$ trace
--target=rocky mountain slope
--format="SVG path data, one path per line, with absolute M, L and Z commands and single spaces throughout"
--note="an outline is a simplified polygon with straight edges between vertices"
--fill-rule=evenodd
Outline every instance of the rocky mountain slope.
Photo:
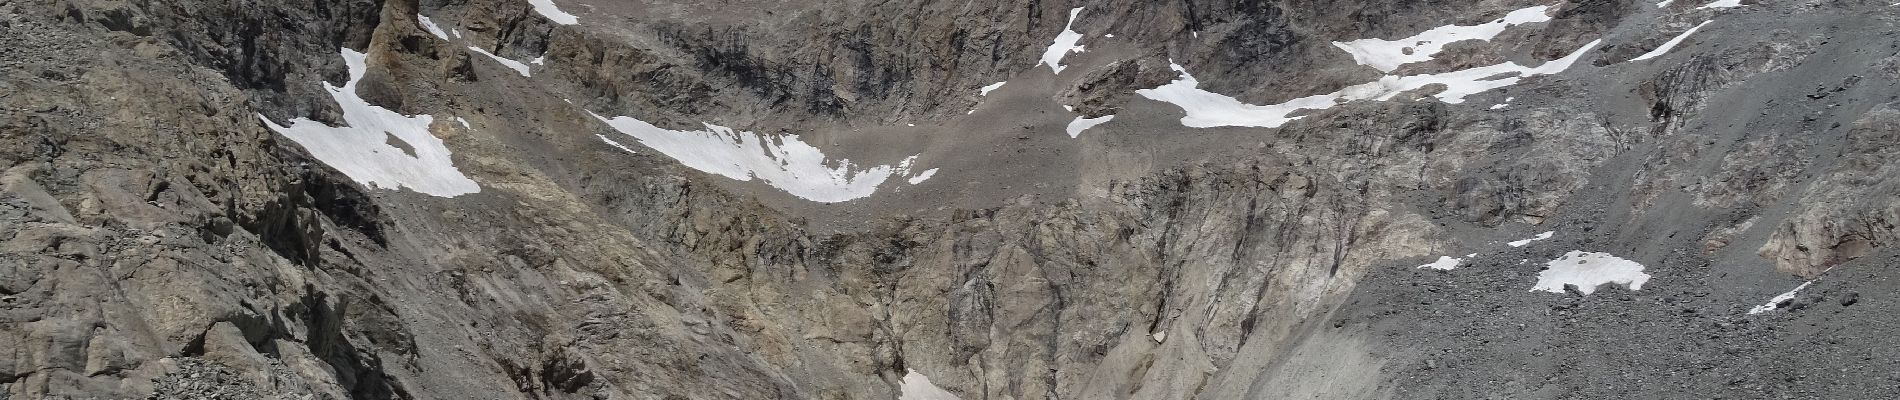
M 299 2 L 0 0 L 0 355 L 0 398 L 611 399 L 1858 398 L 1900 398 L 1900 318 L 1895 320 L 1900 204 L 1900 6 L 1870 1 L 1278 1 L 774 1 L 370 0 Z

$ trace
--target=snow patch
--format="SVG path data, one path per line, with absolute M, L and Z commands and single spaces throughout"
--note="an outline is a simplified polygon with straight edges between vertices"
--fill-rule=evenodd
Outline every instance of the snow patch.
M 1336 94 L 1340 98 L 1349 100 L 1372 99 L 1384 101 L 1404 92 L 1423 88 L 1430 85 L 1441 84 L 1445 86 L 1444 90 L 1432 95 L 1445 103 L 1454 104 L 1462 103 L 1466 96 L 1516 84 L 1526 77 L 1554 74 L 1566 70 L 1590 50 L 1601 44 L 1598 39 L 1562 58 L 1548 62 L 1536 67 L 1528 67 L 1510 62 L 1436 74 L 1427 74 L 1408 76 L 1386 76 L 1377 81 L 1346 88 Z
M 465 129 L 473 129 L 469 122 L 465 119 L 461 117 L 455 117 L 454 119 Z
M 1321 109 L 1333 107 L 1337 94 L 1309 96 L 1274 105 L 1262 106 L 1247 104 L 1231 97 L 1199 89 L 1197 79 L 1178 64 L 1171 64 L 1171 68 L 1179 73 L 1177 79 L 1160 87 L 1136 90 L 1137 94 L 1149 99 L 1173 104 L 1182 108 L 1186 113 L 1181 122 L 1187 127 L 1204 128 L 1226 126 L 1276 127 L 1299 117 L 1287 117 L 1294 112 L 1303 109 Z
M 1762 313 L 1779 309 L 1782 302 L 1794 299 L 1798 292 L 1811 285 L 1814 281 L 1809 281 L 1801 284 L 1792 290 L 1773 297 L 1765 304 L 1752 308 L 1748 313 L 1752 315 Z
M 1463 260 L 1459 258 L 1455 258 L 1448 256 L 1441 256 L 1439 259 L 1431 263 L 1418 266 L 1417 268 L 1426 269 L 1426 268 L 1438 270 L 1451 270 L 1459 267 Z
M 848 160 L 831 161 L 817 148 L 800 140 L 797 135 L 770 137 L 711 124 L 704 124 L 704 130 L 667 130 L 629 116 L 609 118 L 593 114 L 597 118 L 622 133 L 635 137 L 642 144 L 697 170 L 741 181 L 756 179 L 800 198 L 823 203 L 841 202 L 871 196 L 878 186 L 893 176 L 908 173 L 910 158 L 898 167 L 879 165 L 864 167 L 855 165 Z
M 1571 251 L 1562 257 L 1546 263 L 1546 269 L 1539 273 L 1538 282 L 1531 290 L 1564 293 L 1565 284 L 1576 285 L 1583 294 L 1591 294 L 1600 286 L 1606 284 L 1623 284 L 1631 290 L 1640 290 L 1643 284 L 1649 280 L 1650 275 L 1643 272 L 1645 267 L 1641 264 L 1605 253 Z
M 1641 61 L 1657 57 L 1667 53 L 1697 31 L 1712 22 L 1714 20 L 1709 20 L 1701 23 L 1689 29 L 1674 37 L 1657 48 L 1631 59 L 1630 61 Z
M 1740 0 L 1717 0 L 1699 7 L 1697 9 L 1715 9 L 1739 7 L 1742 5 Z
M 912 369 L 908 369 L 900 387 L 900 394 L 897 400 L 961 400 L 956 395 L 931 383 L 928 377 Z
M 1078 116 L 1067 125 L 1066 130 L 1068 134 L 1071 138 L 1077 138 L 1083 131 L 1104 123 L 1108 122 L 1114 118 L 1114 115 L 1106 115 L 1101 117 L 1089 118 Z
M 1054 74 L 1059 74 L 1067 67 L 1060 64 L 1061 60 L 1069 53 L 1079 53 L 1084 51 L 1084 47 L 1078 44 L 1083 35 L 1071 29 L 1079 13 L 1083 11 L 1084 7 L 1075 7 L 1070 12 L 1069 19 L 1063 30 L 1055 39 L 1042 56 L 1041 63 L 1050 67 Z
M 987 94 L 1004 86 L 1008 81 L 1003 81 L 988 85 L 980 88 L 979 96 L 987 96 Z
M 346 126 L 333 127 L 305 118 L 293 118 L 288 126 L 280 125 L 262 115 L 258 116 L 267 127 L 301 145 L 320 161 L 335 168 L 359 183 L 375 188 L 394 189 L 405 188 L 433 196 L 450 197 L 479 192 L 481 187 L 456 168 L 444 143 L 428 130 L 434 119 L 428 115 L 405 116 L 392 110 L 373 105 L 356 94 L 356 85 L 367 73 L 367 54 L 345 48 L 340 51 L 349 72 L 349 80 L 340 88 L 324 82 L 323 87 L 337 103 Z M 390 144 L 391 140 L 399 141 L 408 148 L 399 148 Z
M 1495 110 L 1502 109 L 1507 107 L 1507 104 L 1502 103 L 1496 104 L 1495 104 L 1488 108 L 1491 110 Z
M 631 154 L 637 154 L 637 152 L 626 146 L 609 138 L 604 135 L 596 134 L 596 136 L 608 144 L 619 149 Z
M 907 179 L 908 183 L 914 185 L 919 184 L 929 179 L 935 175 L 939 169 L 933 168 L 932 169 L 926 170 L 918 174 Z
M 1549 6 L 1534 6 L 1513 11 L 1502 18 L 1487 23 L 1471 26 L 1449 25 L 1434 28 L 1409 37 L 1395 40 L 1386 40 L 1374 38 L 1361 39 L 1345 42 L 1331 42 L 1334 46 L 1349 53 L 1358 64 L 1372 67 L 1382 72 L 1389 73 L 1406 64 L 1429 61 L 1448 44 L 1466 40 L 1489 41 L 1503 32 L 1506 28 L 1517 25 L 1550 21 Z
M 445 40 L 450 40 L 449 34 L 431 20 L 429 17 L 418 14 L 417 17 L 419 23 L 426 31 L 439 38 Z
M 532 5 L 536 12 L 553 22 L 563 25 L 573 25 L 578 23 L 578 17 L 560 10 L 553 0 L 526 0 Z
M 517 72 L 522 76 L 527 77 L 531 76 L 528 65 L 514 60 L 501 57 L 475 46 L 469 46 L 468 49 L 488 57 L 500 63 L 504 66 Z
M 1402 93 L 1440 84 L 1444 89 L 1431 96 L 1449 104 L 1461 104 L 1466 96 L 1517 84 L 1527 77 L 1553 74 L 1566 70 L 1590 50 L 1599 45 L 1601 40 L 1593 41 L 1564 57 L 1535 67 L 1528 67 L 1509 62 L 1442 73 L 1405 76 L 1387 75 L 1375 81 L 1347 87 L 1333 93 L 1303 97 L 1268 106 L 1247 104 L 1232 97 L 1199 89 L 1197 80 L 1177 63 L 1170 66 L 1181 75 L 1170 83 L 1151 89 L 1136 90 L 1140 96 L 1180 106 L 1186 113 L 1182 120 L 1184 126 L 1200 128 L 1231 126 L 1274 128 L 1301 117 L 1290 115 L 1301 110 L 1318 110 L 1330 108 L 1342 102 L 1358 100 L 1386 101 Z
M 1554 231 L 1546 231 L 1529 238 L 1505 243 L 1512 247 L 1521 247 L 1527 245 L 1532 242 L 1540 240 L 1545 240 L 1550 238 L 1554 235 Z
M 1666 7 L 1671 4 L 1674 0 L 1663 0 L 1655 4 L 1658 8 L 1662 8 Z
M 1151 335 L 1153 340 L 1157 343 L 1164 343 L 1167 336 L 1167 332 L 1156 332 Z

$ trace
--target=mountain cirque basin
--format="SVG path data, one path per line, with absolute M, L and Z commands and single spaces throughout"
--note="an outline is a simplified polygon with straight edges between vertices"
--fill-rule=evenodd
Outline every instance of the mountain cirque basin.
M 0 355 L 0 399 L 815 399 L 1900 398 L 1899 240 L 1900 178 L 1900 6 L 1868 1 L 1242 1 L 785 1 L 362 0 L 301 2 L 17 0 L 0 4 Z

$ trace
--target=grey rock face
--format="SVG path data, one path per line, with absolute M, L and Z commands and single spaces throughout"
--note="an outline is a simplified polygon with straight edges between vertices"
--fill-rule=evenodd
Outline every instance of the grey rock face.
M 863 2 L 556 2 L 581 24 L 552 23 L 526 1 L 152 2 L 72 0 L 0 3 L 0 346 L 0 392 L 15 398 L 827 398 L 894 398 L 911 370 L 965 399 L 1896 397 L 1891 240 L 1896 240 L 1900 61 L 1887 3 L 1750 4 L 1732 8 L 1605 1 L 1546 3 Z M 1203 89 L 1257 105 L 1275 103 L 1379 79 L 1331 42 L 1406 36 L 1446 24 L 1475 25 L 1527 6 L 1551 5 L 1550 21 L 1510 28 L 1493 40 L 1456 42 L 1434 61 L 1401 67 L 1396 74 L 1434 74 L 1499 63 L 1543 64 L 1600 39 L 1571 69 L 1447 103 L 1430 98 L 1440 86 L 1309 112 L 1281 128 L 1183 128 L 1181 108 L 1134 94 L 1176 79 L 1171 63 L 1193 70 Z M 697 171 L 598 122 L 589 112 L 690 129 L 705 121 L 769 134 L 796 133 L 831 156 L 876 163 L 913 154 L 940 175 L 910 186 L 893 179 L 871 197 L 833 204 L 808 203 L 763 184 Z M 450 198 L 362 185 L 258 120 L 345 123 L 321 82 L 345 82 L 340 48 L 369 54 L 356 95 L 392 111 L 436 116 L 429 129 L 482 191 Z M 1644 265 L 1648 283 L 1530 292 L 1548 262 L 1572 250 L 1609 253 Z M 1067 55 L 1061 75 L 1036 63 L 1076 6 L 1086 51 Z M 1116 118 L 1071 140 L 1062 129 L 1075 116 Z M 1707 20 L 1714 20 L 1657 59 L 1631 61 Z M 539 60 L 525 77 L 469 47 L 515 61 Z M 1461 259 L 1456 270 L 1413 269 L 1443 255 Z M 418 24 L 419 14 L 454 32 L 446 41 Z M 629 150 L 605 146 L 594 134 L 623 139 Z M 1547 230 L 1551 239 L 1505 246 Z

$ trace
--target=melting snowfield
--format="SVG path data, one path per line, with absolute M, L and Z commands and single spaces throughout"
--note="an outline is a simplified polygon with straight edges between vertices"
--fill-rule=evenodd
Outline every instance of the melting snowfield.
M 890 177 L 908 174 L 913 156 L 904 160 L 899 166 L 883 165 L 859 167 L 846 160 L 831 161 L 817 148 L 802 141 L 795 135 L 770 137 L 711 124 L 704 124 L 706 129 L 689 131 L 664 129 L 632 117 L 622 116 L 610 118 L 593 115 L 620 132 L 636 138 L 642 144 L 670 157 L 691 168 L 741 181 L 749 181 L 756 178 L 769 185 L 804 199 L 825 203 L 841 202 L 870 196 Z M 910 179 L 920 183 L 936 171 L 932 170 Z
M 418 14 L 417 17 L 419 23 L 426 31 L 439 38 L 445 40 L 450 40 L 449 33 L 445 32 L 442 28 L 433 22 L 429 17 Z
M 923 171 L 914 176 L 907 178 L 907 183 L 914 185 L 923 183 L 935 175 L 938 170 L 935 168 Z
M 1447 44 L 1465 40 L 1490 41 L 1510 26 L 1550 21 L 1549 6 L 1534 6 L 1513 11 L 1502 18 L 1488 23 L 1471 26 L 1447 25 L 1425 31 L 1410 37 L 1394 40 L 1371 38 L 1342 42 L 1332 42 L 1334 46 L 1351 54 L 1356 63 L 1372 67 L 1387 74 L 1406 64 L 1432 60 Z
M 480 191 L 479 185 L 460 172 L 452 163 L 449 151 L 441 140 L 428 131 L 433 119 L 430 115 L 407 116 L 369 103 L 355 94 L 356 84 L 365 76 L 367 55 L 345 48 L 340 51 L 347 65 L 349 80 L 340 88 L 325 82 L 323 86 L 338 104 L 346 126 L 332 127 L 304 118 L 291 119 L 289 126 L 282 126 L 261 115 L 258 116 L 268 127 L 305 147 L 314 157 L 364 185 L 388 189 L 406 188 L 429 195 L 451 197 Z M 399 148 L 391 142 L 398 142 L 404 146 Z
M 1457 268 L 1463 261 L 1463 259 L 1446 256 L 1441 256 L 1439 259 L 1431 263 L 1418 266 L 1417 268 L 1425 269 L 1446 270 L 1451 270 Z
M 1789 291 L 1776 296 L 1772 298 L 1766 303 L 1752 308 L 1748 313 L 1751 314 L 1758 314 L 1779 309 L 1782 302 L 1794 299 L 1800 291 L 1811 285 L 1814 281 L 1809 281 L 1801 284 Z
M 1077 138 L 1084 131 L 1101 124 L 1111 121 L 1116 116 L 1112 115 L 1106 115 L 1101 117 L 1089 118 L 1078 116 L 1067 125 L 1066 131 L 1071 138 Z
M 1605 253 L 1571 251 L 1563 256 L 1546 264 L 1546 269 L 1539 273 L 1537 284 L 1530 290 L 1563 293 L 1566 284 L 1575 284 L 1583 294 L 1591 294 L 1600 286 L 1606 284 L 1623 284 L 1631 290 L 1640 290 L 1643 284 L 1649 280 L 1650 275 L 1643 272 L 1645 267 L 1641 264 Z
M 560 10 L 553 0 L 527 0 L 533 7 L 535 11 L 551 21 L 563 25 L 573 25 L 578 23 L 578 17 Z
M 1041 59 L 1041 63 L 1050 67 L 1053 73 L 1059 74 L 1067 67 L 1060 64 L 1061 60 L 1069 53 L 1073 52 L 1078 53 L 1084 51 L 1083 46 L 1079 45 L 1082 35 L 1072 29 L 1075 20 L 1083 8 L 1077 7 L 1070 10 L 1069 19 L 1063 30 L 1055 39 L 1051 46 L 1047 48 Z
M 929 381 L 928 377 L 914 370 L 908 370 L 902 382 L 900 389 L 901 390 L 898 400 L 961 400 L 950 392 L 934 385 Z
M 530 77 L 530 67 L 524 63 L 510 59 L 498 56 L 476 46 L 469 46 L 468 49 L 483 55 L 500 63 L 505 67 L 515 71 L 524 77 Z
M 1444 103 L 1461 104 L 1467 96 L 1516 84 L 1528 77 L 1553 74 L 1566 70 L 1586 53 L 1600 44 L 1599 40 L 1591 42 L 1562 58 L 1534 67 L 1529 67 L 1510 62 L 1441 73 L 1405 76 L 1387 75 L 1377 80 L 1344 88 L 1333 93 L 1303 97 L 1268 106 L 1246 104 L 1232 97 L 1199 89 L 1199 82 L 1180 65 L 1172 65 L 1181 76 L 1167 85 L 1135 91 L 1141 96 L 1181 107 L 1186 114 L 1181 121 L 1184 126 L 1199 128 L 1230 126 L 1274 128 L 1301 117 L 1291 115 L 1298 111 L 1327 109 L 1341 103 L 1357 100 L 1387 101 L 1401 93 L 1437 85 L 1442 89 L 1431 95 Z
M 366 186 L 388 190 L 403 188 L 441 197 L 453 197 L 482 190 L 448 159 L 448 146 L 429 132 L 429 123 L 436 120 L 427 116 L 404 116 L 387 108 L 381 108 L 355 95 L 355 85 L 369 69 L 369 57 L 351 49 L 342 49 L 342 56 L 350 68 L 350 81 L 338 88 L 326 81 L 323 86 L 344 114 L 345 127 L 330 127 L 307 118 L 292 119 L 289 128 L 258 115 L 267 127 L 303 146 L 319 160 Z M 404 144 L 402 149 L 390 142 Z
M 1554 231 L 1547 231 L 1529 238 L 1505 243 L 1509 246 L 1514 247 L 1521 247 L 1527 245 L 1532 242 L 1536 241 L 1549 239 L 1554 235 Z
M 1006 81 L 1002 82 L 999 82 L 981 87 L 979 90 L 979 96 L 987 96 L 987 94 L 1004 86 L 1008 82 Z
M 1337 97 L 1333 95 L 1319 95 L 1305 97 L 1274 105 L 1262 106 L 1247 104 L 1232 97 L 1198 89 L 1199 81 L 1179 64 L 1171 64 L 1171 68 L 1181 74 L 1173 81 L 1157 88 L 1136 90 L 1137 94 L 1150 99 L 1177 105 L 1186 112 L 1181 122 L 1185 127 L 1204 128 L 1227 126 L 1276 127 L 1297 118 L 1287 116 L 1302 109 L 1322 109 L 1332 107 Z
M 605 135 L 596 134 L 597 137 L 606 143 L 614 147 L 624 151 L 631 154 L 637 154 L 637 152 L 626 146 L 605 136 Z
M 1352 55 L 1356 63 L 1388 73 L 1377 80 L 1347 87 L 1331 93 L 1296 98 L 1282 103 L 1264 106 L 1248 104 L 1232 97 L 1199 89 L 1199 82 L 1183 67 L 1177 64 L 1171 66 L 1180 76 L 1173 81 L 1157 88 L 1137 90 L 1137 94 L 1149 99 L 1174 104 L 1186 111 L 1181 123 L 1187 127 L 1204 128 L 1229 126 L 1274 128 L 1301 117 L 1293 115 L 1303 110 L 1324 110 L 1346 102 L 1361 100 L 1387 101 L 1402 93 L 1428 88 L 1437 90 L 1429 96 L 1450 104 L 1462 103 L 1467 96 L 1517 84 L 1527 77 L 1554 74 L 1566 70 L 1586 53 L 1600 44 L 1600 40 L 1591 42 L 1561 58 L 1532 67 L 1509 62 L 1432 74 L 1394 75 L 1389 73 L 1406 64 L 1431 60 L 1446 44 L 1466 40 L 1491 40 L 1511 26 L 1550 20 L 1548 6 L 1536 6 L 1516 10 L 1492 22 L 1471 26 L 1447 25 L 1398 40 L 1362 39 L 1346 42 L 1334 42 L 1335 46 Z
M 1674 37 L 1657 48 L 1631 59 L 1630 61 L 1639 61 L 1654 58 L 1665 54 L 1684 41 L 1684 40 L 1714 20 L 1709 20 L 1699 24 Z

